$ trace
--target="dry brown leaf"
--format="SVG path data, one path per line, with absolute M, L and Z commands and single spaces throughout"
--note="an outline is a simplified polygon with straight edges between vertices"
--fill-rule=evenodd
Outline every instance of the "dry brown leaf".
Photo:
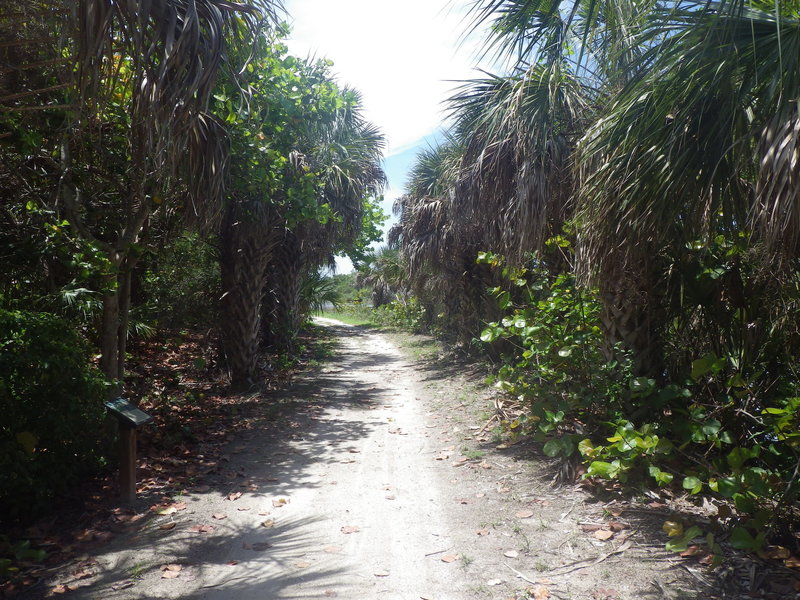
M 612 521 L 608 523 L 608 527 L 615 532 L 623 531 L 629 527 L 627 524 L 617 521 Z
M 550 594 L 549 589 L 541 585 L 537 585 L 527 590 L 528 595 L 534 600 L 546 600 L 550 598 Z
M 196 525 L 189 528 L 192 532 L 193 531 L 200 533 L 209 533 L 215 531 L 215 526 L 206 524 L 202 524 L 200 525 Z
M 241 507 L 237 507 L 237 511 L 244 512 L 242 511 L 247 511 L 251 510 L 251 507 L 243 506 Z
M 164 530 L 170 530 L 175 528 L 177 524 L 176 522 L 168 522 L 170 523 L 165 523 L 160 525 L 157 529 Z
M 300 561 L 296 561 L 293 565 L 297 568 L 306 568 L 310 567 L 312 563 L 310 561 L 302 560 Z
M 614 532 L 607 530 L 601 530 L 594 531 L 594 537 L 599 540 L 604 541 L 611 539 L 614 536 Z
M 791 556 L 791 552 L 787 548 L 776 545 L 771 545 L 766 547 L 756 553 L 763 559 L 769 560 L 786 559 Z
M 288 499 L 284 498 L 277 498 L 272 500 L 273 507 L 279 508 L 284 506 L 289 503 Z
M 184 502 L 181 502 L 173 504 L 173 506 L 177 511 L 181 511 L 186 509 L 188 505 Z
M 355 533 L 360 531 L 360 528 L 357 526 L 344 526 L 339 530 L 344 534 L 350 534 Z
M 51 593 L 54 594 L 63 594 L 69 592 L 70 590 L 69 586 L 68 586 L 64 584 L 60 584 L 51 588 Z
M 333 545 L 329 545 L 331 546 L 326 546 L 323 550 L 324 552 L 334 554 L 341 553 L 343 549 L 341 546 Z
M 793 555 L 784 560 L 784 565 L 788 568 L 800 568 L 800 559 L 799 559 Z
M 479 536 L 488 536 L 490 532 L 491 531 L 487 528 L 483 528 L 476 530 L 476 534 Z
M 390 575 L 389 571 L 385 570 L 378 570 L 374 572 L 374 576 L 377 577 L 387 577 Z
M 514 550 L 508 550 L 503 553 L 505 557 L 512 558 L 517 558 L 519 555 L 518 551 Z
M 441 557 L 441 561 L 446 563 L 450 563 L 454 562 L 459 559 L 459 555 L 457 554 L 446 554 Z
M 180 572 L 182 569 L 182 565 L 178 564 L 168 564 L 161 567 L 161 571 L 167 571 Z
M 156 514 L 160 515 L 164 515 L 164 516 L 173 514 L 177 512 L 177 508 L 176 509 L 174 505 L 170 506 L 169 506 L 158 509 L 155 510 Z
M 680 557 L 689 557 L 694 556 L 702 552 L 703 548 L 698 545 L 691 545 L 684 551 L 680 553 Z
M 271 519 L 269 519 L 262 522 L 261 521 L 261 526 L 266 528 L 270 528 L 274 527 L 275 523 L 275 521 Z
M 395 500 L 396 498 L 396 496 L 392 494 L 390 494 L 385 496 L 385 499 L 390 500 Z
M 242 495 L 242 492 L 233 492 L 229 494 L 228 493 L 227 500 L 232 501 L 238 500 Z
M 176 571 L 167 570 L 162 572 L 161 578 L 166 579 L 174 579 L 179 577 L 180 576 L 180 572 Z
M 227 518 L 227 515 L 223 513 L 215 513 L 211 515 L 213 519 L 219 520 L 223 520 Z
M 516 518 L 525 519 L 532 517 L 534 514 L 534 512 L 530 510 L 520 510 L 515 513 Z
M 602 524 L 585 523 L 581 525 L 582 531 L 586 533 L 590 533 L 594 532 L 603 528 Z

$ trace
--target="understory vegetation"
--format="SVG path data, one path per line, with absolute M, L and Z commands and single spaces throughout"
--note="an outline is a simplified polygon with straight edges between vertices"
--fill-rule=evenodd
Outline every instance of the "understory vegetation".
M 115 425 L 106 421 L 103 401 L 122 395 L 146 406 L 160 404 L 141 380 L 141 359 L 163 360 L 180 339 L 204 346 L 194 359 L 196 373 L 214 381 L 223 372 L 232 390 L 262 389 L 272 384 L 306 350 L 299 334 L 310 313 L 337 298 L 330 279 L 318 274 L 340 253 L 363 262 L 368 245 L 380 237 L 383 134 L 363 117 L 360 93 L 335 81 L 330 61 L 292 57 L 283 41 L 288 32 L 280 2 L 227 3 L 216 0 L 112 3 L 24 1 L 0 8 L 0 258 L 0 409 L 0 521 L 21 525 L 52 509 L 55 501 L 89 475 L 115 463 Z M 0 579 L 13 574 L 9 561 L 4 544 L 0 548 Z M 186 398 L 173 401 L 176 407 L 194 397 L 184 389 Z M 133 378 L 127 368 L 133 361 L 138 370 Z
M 389 247 L 369 265 L 365 278 L 383 301 L 381 311 L 410 327 L 440 334 L 456 346 L 488 356 L 496 365 L 491 381 L 517 409 L 503 424 L 509 436 L 529 435 L 542 442 L 545 454 L 577 466 L 577 473 L 610 486 L 658 487 L 712 503 L 735 548 L 761 551 L 770 539 L 796 548 L 800 484 L 800 374 L 797 369 L 800 322 L 799 228 L 800 124 L 800 5 L 796 2 L 557 2 L 480 0 L 473 5 L 471 31 L 489 24 L 485 49 L 501 72 L 463 83 L 449 99 L 450 125 L 441 142 L 419 153 L 396 209 L 400 221 L 389 234 Z M 700 529 L 671 528 L 671 548 L 682 549 L 700 538 Z M 707 553 L 718 561 L 720 549 L 712 534 L 705 542 Z

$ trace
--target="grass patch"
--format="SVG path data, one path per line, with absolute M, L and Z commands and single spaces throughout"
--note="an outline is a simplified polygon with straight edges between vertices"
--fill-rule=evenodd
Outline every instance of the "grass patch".
M 364 326 L 375 326 L 373 319 L 372 308 L 361 306 L 348 305 L 343 307 L 339 310 L 322 311 L 319 316 L 338 320 L 351 325 Z

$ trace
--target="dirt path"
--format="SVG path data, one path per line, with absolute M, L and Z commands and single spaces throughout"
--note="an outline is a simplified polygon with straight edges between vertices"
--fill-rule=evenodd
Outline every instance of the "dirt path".
M 481 390 L 464 375 L 415 368 L 387 336 L 328 321 L 340 338 L 335 357 L 276 397 L 253 398 L 252 428 L 234 436 L 224 468 L 176 501 L 186 508 L 147 520 L 137 533 L 120 538 L 73 570 L 70 597 L 92 599 L 193 598 L 207 600 L 258 600 L 335 597 L 352 599 L 455 600 L 473 598 L 632 600 L 712 597 L 692 589 L 699 582 L 670 563 L 655 532 L 659 524 L 641 513 L 613 509 L 613 505 L 592 503 L 580 488 L 552 488 L 540 462 L 528 460 L 517 448 L 505 450 L 479 431 L 485 417 Z M 293 407 L 291 413 L 271 410 L 276 404 Z

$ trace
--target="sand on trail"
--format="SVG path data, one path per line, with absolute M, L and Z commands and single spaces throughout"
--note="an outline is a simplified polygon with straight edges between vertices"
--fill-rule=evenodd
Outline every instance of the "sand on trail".
M 466 404 L 453 399 L 458 384 L 413 367 L 386 335 L 321 318 L 339 336 L 335 355 L 314 371 L 299 377 L 288 391 L 253 399 L 260 408 L 277 401 L 294 403 L 298 410 L 279 418 L 288 419 L 279 430 L 271 422 L 232 434 L 225 473 L 181 497 L 187 509 L 148 520 L 138 532 L 119 537 L 91 558 L 96 573 L 68 597 L 109 600 L 181 598 L 204 600 L 256 600 L 325 598 L 415 600 L 458 600 L 470 598 L 553 598 L 627 600 L 665 597 L 662 592 L 684 582 L 667 563 L 659 563 L 659 548 L 621 538 L 600 541 L 580 528 L 580 520 L 603 518 L 600 510 L 587 509 L 585 494 L 576 488 L 556 490 L 531 474 L 532 466 L 514 457 L 467 452 L 465 446 L 482 423 Z M 164 571 L 166 565 L 178 565 L 173 575 Z

